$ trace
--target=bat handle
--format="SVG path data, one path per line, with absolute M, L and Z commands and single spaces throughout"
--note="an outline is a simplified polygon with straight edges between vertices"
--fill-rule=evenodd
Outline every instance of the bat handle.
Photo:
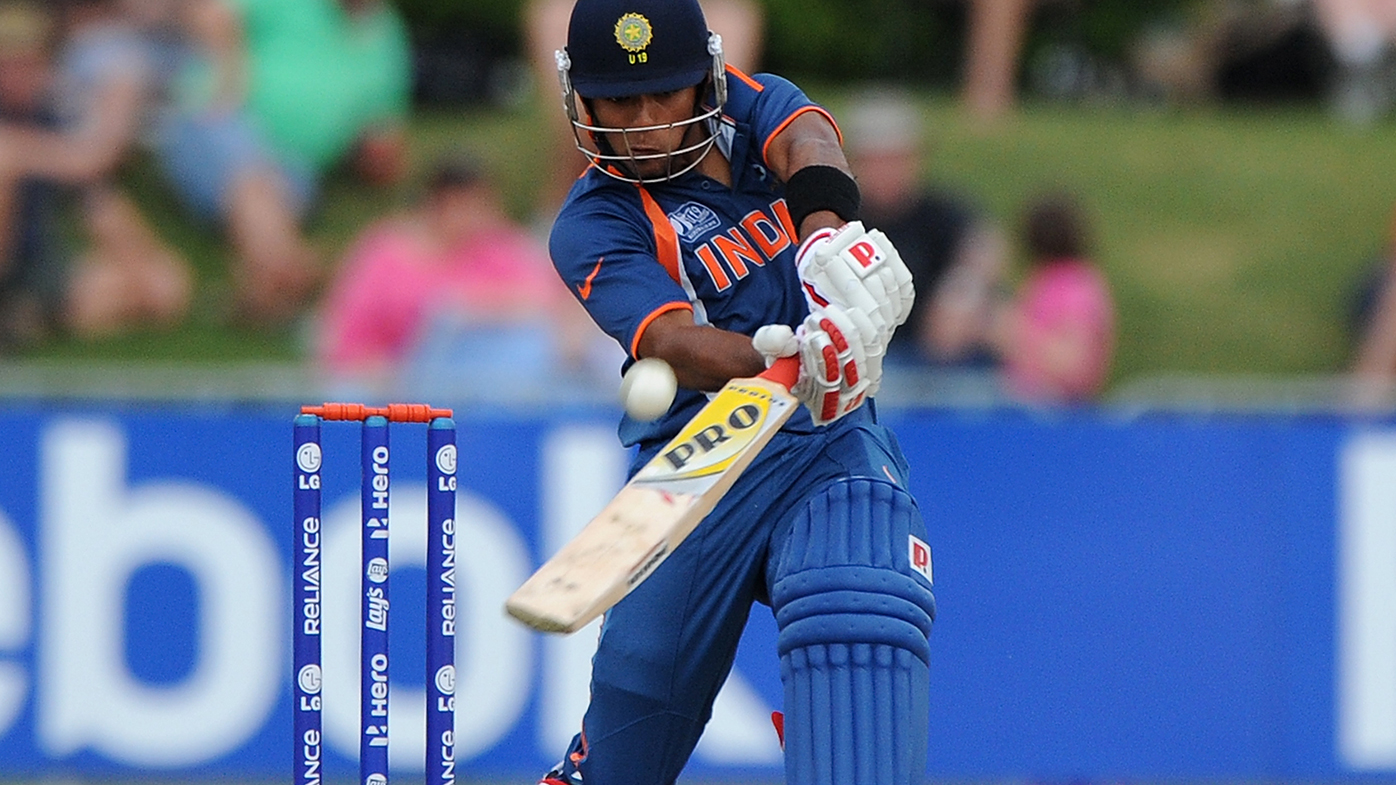
M 781 385 L 788 390 L 794 386 L 798 380 L 800 367 L 800 360 L 798 355 L 779 358 L 765 371 L 758 376 Z

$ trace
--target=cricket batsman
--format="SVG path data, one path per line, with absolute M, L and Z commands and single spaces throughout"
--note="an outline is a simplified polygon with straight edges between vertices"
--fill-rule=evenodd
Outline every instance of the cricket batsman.
M 797 356 L 802 370 L 793 391 L 803 404 L 712 512 L 656 572 L 606 614 L 593 664 L 590 703 L 579 734 L 545 785 L 667 785 L 676 781 L 703 731 L 754 602 L 770 606 L 779 627 L 787 782 L 803 785 L 903 785 L 923 779 L 928 745 L 930 631 L 935 612 L 926 528 L 907 486 L 908 467 L 892 432 L 879 422 L 875 404 L 885 346 L 913 304 L 911 276 L 884 235 L 857 222 L 860 198 L 833 118 L 788 81 L 774 75 L 747 75 L 724 64 L 720 37 L 709 32 L 697 0 L 578 0 L 571 16 L 566 48 L 556 54 L 565 108 L 589 168 L 571 190 L 551 232 L 550 249 L 556 270 L 593 319 L 629 353 L 626 366 L 641 358 L 661 358 L 673 366 L 680 388 L 668 412 L 652 422 L 623 419 L 618 432 L 624 445 L 639 447 L 630 472 L 644 465 L 727 381 L 756 375 L 780 357 Z

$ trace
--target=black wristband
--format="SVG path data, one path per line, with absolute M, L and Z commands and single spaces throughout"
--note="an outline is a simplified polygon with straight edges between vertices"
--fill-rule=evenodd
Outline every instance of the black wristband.
M 837 167 L 825 165 L 815 165 L 802 168 L 792 174 L 786 185 L 785 194 L 788 208 L 797 233 L 804 219 L 812 213 L 824 210 L 833 212 L 846 222 L 856 220 L 861 202 L 860 191 L 855 180 Z

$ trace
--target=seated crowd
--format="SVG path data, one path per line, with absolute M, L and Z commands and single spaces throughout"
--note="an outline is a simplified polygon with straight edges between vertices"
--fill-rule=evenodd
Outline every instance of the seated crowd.
M 35 345 L 56 334 L 94 340 L 134 330 L 174 329 L 197 308 L 210 308 L 233 329 L 279 328 L 308 321 L 306 354 L 332 377 L 347 382 L 393 377 L 469 384 L 508 378 L 581 378 L 613 384 L 623 356 L 591 324 L 553 272 L 539 238 L 506 215 L 495 180 L 478 159 L 456 155 L 428 163 L 411 204 L 358 230 L 342 260 L 325 258 L 306 230 L 330 172 L 351 172 L 365 188 L 396 187 L 410 178 L 408 131 L 413 58 L 405 23 L 386 0 L 0 0 L 0 355 Z M 1088 259 L 1086 216 L 1071 198 L 1060 194 L 1028 208 L 1019 243 L 959 194 L 925 187 L 925 137 L 915 103 L 895 93 L 866 90 L 844 114 L 848 156 L 861 185 L 866 220 L 888 233 L 915 276 L 918 297 L 909 323 L 889 349 L 889 367 L 987 374 L 1015 397 L 1056 402 L 1090 401 L 1105 387 L 1115 336 L 1109 286 Z M 760 58 L 760 9 L 746 0 L 706 0 L 737 64 L 753 71 Z M 542 79 L 569 0 L 535 0 L 524 13 L 530 54 Z M 545 224 L 583 162 L 560 132 L 552 134 L 538 220 Z M 161 236 L 168 221 L 183 221 L 220 237 L 227 264 L 210 274 Z M 152 172 L 183 213 L 152 220 L 129 191 L 132 171 Z M 1016 295 L 1010 282 L 1016 244 L 1031 264 Z M 201 275 L 217 278 L 219 297 L 199 297 Z

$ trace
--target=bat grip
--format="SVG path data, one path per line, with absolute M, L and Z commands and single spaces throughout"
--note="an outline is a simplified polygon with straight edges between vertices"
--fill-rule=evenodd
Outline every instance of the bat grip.
M 798 380 L 800 367 L 800 360 L 798 355 L 779 358 L 765 371 L 761 373 L 759 377 L 781 385 L 788 390 L 794 386 Z

